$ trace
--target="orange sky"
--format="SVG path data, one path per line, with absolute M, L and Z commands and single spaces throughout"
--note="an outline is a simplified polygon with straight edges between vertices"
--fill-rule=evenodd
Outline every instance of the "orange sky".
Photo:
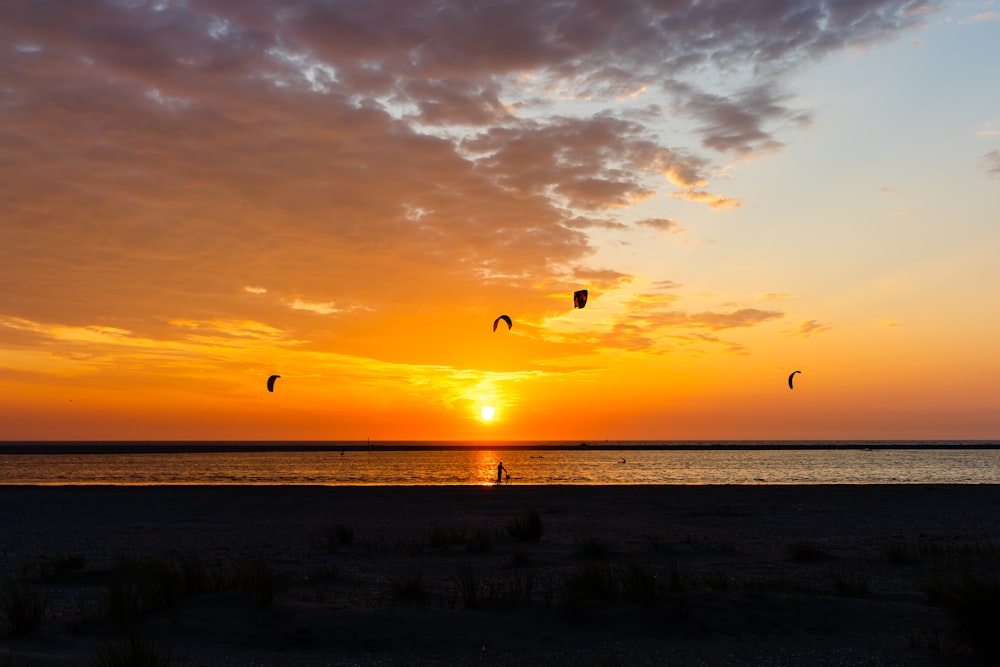
M 928 2 L 676 3 L 516 2 L 246 2 L 38 3 L 11 0 L 0 11 L 0 439 L 508 440 L 693 439 L 994 439 L 1000 436 L 1000 313 L 997 309 L 1000 190 L 1000 91 L 989 76 L 1000 55 L 995 6 Z M 591 294 L 586 309 L 573 309 L 572 292 L 583 287 Z M 270 374 L 281 374 L 273 394 L 264 385 Z M 491 331 L 500 313 L 515 324 Z

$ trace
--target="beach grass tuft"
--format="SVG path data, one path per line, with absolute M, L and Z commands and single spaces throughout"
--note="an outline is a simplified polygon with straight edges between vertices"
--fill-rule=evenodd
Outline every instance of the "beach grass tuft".
M 510 537 L 515 540 L 525 542 L 537 542 L 541 540 L 543 532 L 543 528 L 541 518 L 538 512 L 534 510 L 529 510 L 520 516 L 513 519 L 508 523 L 507 530 Z
M 621 571 L 621 592 L 624 600 L 638 603 L 644 606 L 648 606 L 654 604 L 657 598 L 657 588 L 659 580 L 655 568 L 648 563 L 630 562 L 623 565 Z
M 675 553 L 677 549 L 675 544 L 661 536 L 648 535 L 644 537 L 644 545 L 647 550 L 654 553 Z
M 104 644 L 98 647 L 93 656 L 91 661 L 92 667 L 167 667 L 171 661 L 171 652 L 152 638 L 144 636 L 134 632 L 130 632 L 125 639 L 118 642 Z
M 271 606 L 280 593 L 284 592 L 288 585 L 287 578 L 279 572 L 268 560 L 261 558 L 253 558 L 238 565 L 236 578 L 242 591 L 247 595 L 254 606 L 259 609 L 266 609 Z
M 463 529 L 449 528 L 438 526 L 431 529 L 426 542 L 430 546 L 446 554 L 452 553 L 453 549 L 459 548 L 469 553 L 487 553 L 493 548 L 494 537 L 490 532 L 480 529 L 471 531 Z
M 951 645 L 956 653 L 968 655 L 981 664 L 1000 665 L 1000 635 L 997 631 L 1000 626 L 1000 581 L 995 574 L 967 570 L 953 577 L 936 580 L 933 596 L 934 603 L 944 611 L 949 621 L 947 630 Z
M 389 578 L 389 584 L 393 597 L 398 601 L 412 603 L 423 601 L 427 593 L 424 582 L 424 573 L 422 568 L 415 566 L 411 566 L 400 571 L 395 575 Z
M 853 572 L 845 574 L 831 569 L 828 576 L 833 588 L 834 595 L 838 597 L 857 598 L 864 598 L 869 596 L 871 587 L 869 578 L 857 572 Z
M 208 568 L 198 555 L 171 550 L 159 555 L 140 557 L 121 556 L 105 582 L 105 601 L 108 615 L 124 627 L 129 628 L 150 613 L 166 610 L 175 611 L 182 601 L 196 595 L 223 590 L 228 584 L 224 575 L 218 569 Z
M 24 581 L 9 579 L 5 584 L 0 595 L 0 611 L 5 619 L 8 630 L 12 636 L 21 637 L 33 635 L 44 625 L 48 606 L 48 597 Z
M 63 555 L 44 557 L 22 567 L 21 575 L 23 579 L 34 581 L 49 581 L 65 573 L 84 569 L 87 563 L 86 558 L 80 555 Z
M 313 542 L 314 546 L 321 550 L 331 554 L 336 553 L 342 548 L 354 544 L 354 529 L 344 524 L 337 523 L 327 527 L 314 537 Z
M 470 565 L 466 563 L 459 563 L 456 575 L 456 580 L 462 596 L 463 605 L 469 609 L 477 607 L 481 602 L 481 596 L 483 589 L 483 584 L 479 573 Z

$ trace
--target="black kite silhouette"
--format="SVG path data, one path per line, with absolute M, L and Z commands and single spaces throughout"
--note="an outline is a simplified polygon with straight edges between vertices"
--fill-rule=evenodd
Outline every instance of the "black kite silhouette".
M 800 370 L 796 370 L 791 373 L 788 377 L 788 385 L 790 389 L 794 389 L 793 383 L 793 379 L 796 374 L 801 372 Z

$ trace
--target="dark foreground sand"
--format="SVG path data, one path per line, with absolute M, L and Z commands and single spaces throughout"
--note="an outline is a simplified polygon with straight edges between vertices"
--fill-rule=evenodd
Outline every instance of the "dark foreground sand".
M 961 577 L 974 582 L 973 618 L 986 619 L 989 635 L 1000 633 L 996 584 L 1000 566 L 1000 486 L 896 486 L 598 487 L 0 487 L 0 665 L 86 665 L 118 651 L 129 631 L 169 655 L 171 665 L 923 665 L 975 663 L 976 624 L 951 612 L 970 597 Z M 49 602 L 42 628 L 25 636 L 13 636 L 4 620 L 12 590 Z M 978 647 L 982 664 L 996 664 L 997 654 Z M 533 518 L 540 520 L 541 538 L 531 532 Z

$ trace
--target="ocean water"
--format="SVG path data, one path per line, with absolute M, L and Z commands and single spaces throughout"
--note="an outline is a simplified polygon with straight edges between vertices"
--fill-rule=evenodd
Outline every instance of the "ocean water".
M 4 446 L 0 455 L 0 485 L 325 485 L 346 486 L 483 485 L 495 483 L 499 461 L 511 476 L 504 483 L 538 485 L 767 484 L 1000 484 L 1000 447 L 981 443 L 887 444 L 877 443 L 791 446 L 762 443 L 687 446 L 667 443 L 629 443 L 602 447 L 518 445 L 514 447 L 489 445 L 368 447 L 363 445 L 310 447 L 272 445 L 228 447 L 165 445 L 144 447 L 140 442 L 129 447 L 56 445 Z

